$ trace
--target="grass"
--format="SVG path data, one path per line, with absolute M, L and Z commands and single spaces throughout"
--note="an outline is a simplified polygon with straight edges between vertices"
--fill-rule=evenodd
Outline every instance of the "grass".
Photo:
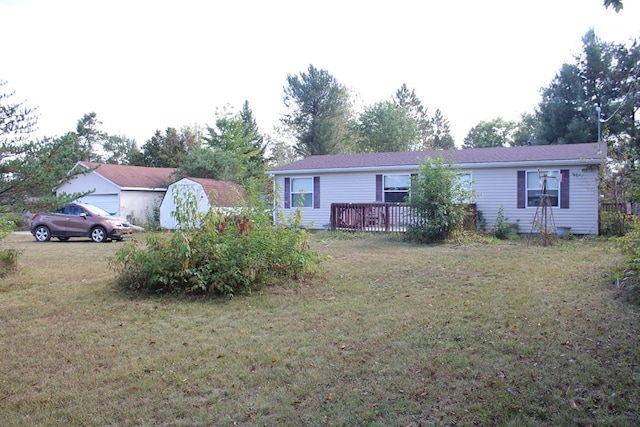
M 608 240 L 576 238 L 547 248 L 518 241 L 429 246 L 410 245 L 392 237 L 317 233 L 312 240 L 313 248 L 326 257 L 323 272 L 308 281 L 269 288 L 248 296 L 216 301 L 164 297 L 141 298 L 118 291 L 105 261 L 122 243 L 94 244 L 87 241 L 37 243 L 29 236 L 13 236 L 1 246 L 20 251 L 19 272 L 0 281 L 0 419 L 4 426 L 43 425 L 455 425 L 640 425 L 640 309 L 621 298 L 610 282 L 610 271 L 619 261 L 618 252 Z

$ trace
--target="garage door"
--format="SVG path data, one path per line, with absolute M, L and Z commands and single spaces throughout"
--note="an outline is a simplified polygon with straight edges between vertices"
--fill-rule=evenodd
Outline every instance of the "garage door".
M 94 205 L 99 207 L 114 215 L 119 215 L 119 199 L 117 194 L 100 194 L 102 195 L 91 194 L 78 199 L 79 202 Z

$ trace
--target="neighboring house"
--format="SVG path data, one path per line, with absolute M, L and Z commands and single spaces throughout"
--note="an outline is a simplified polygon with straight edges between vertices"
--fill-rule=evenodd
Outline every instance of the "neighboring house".
M 169 184 L 175 180 L 174 175 L 177 169 L 107 164 L 79 161 L 72 170 L 79 168 L 85 169 L 87 173 L 76 175 L 69 181 L 56 188 L 56 194 L 66 193 L 70 194 L 91 191 L 87 196 L 81 197 L 78 201 L 100 207 L 110 213 L 125 217 L 133 223 L 142 226 L 153 214 L 153 210 L 159 206 Z
M 203 213 L 207 213 L 212 207 L 221 208 L 231 208 L 245 206 L 247 198 L 243 187 L 235 183 L 203 178 L 195 178 L 189 177 L 180 180 L 169 185 L 160 206 L 160 224 L 163 229 L 176 229 L 180 227 L 174 215 L 176 208 L 176 202 L 183 203 L 194 196 L 198 212 Z
M 433 158 L 439 155 L 459 171 L 462 179 L 469 180 L 474 191 L 476 207 L 486 220 L 488 230 L 494 225 L 500 206 L 511 224 L 517 224 L 518 233 L 533 232 L 533 221 L 539 207 L 541 188 L 541 175 L 548 175 L 547 184 L 552 213 L 556 227 L 570 227 L 573 234 L 598 234 L 598 171 L 606 156 L 606 146 L 593 143 L 579 144 L 484 148 L 449 151 L 424 151 L 311 156 L 267 171 L 273 177 L 276 194 L 274 210 L 291 215 L 300 205 L 305 226 L 320 229 L 330 222 L 331 203 L 402 202 L 409 193 L 411 176 L 416 173 L 425 157 Z M 274 213 L 274 222 L 279 218 Z

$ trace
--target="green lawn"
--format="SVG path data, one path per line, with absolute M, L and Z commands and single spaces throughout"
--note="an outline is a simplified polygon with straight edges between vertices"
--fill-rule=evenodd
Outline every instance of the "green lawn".
M 21 249 L 20 273 L 0 280 L 0 419 L 3 426 L 44 425 L 351 425 L 410 426 L 445 425 L 640 425 L 640 309 L 626 301 L 611 283 L 611 269 L 621 261 L 615 245 L 603 239 L 573 239 L 546 248 L 525 241 L 484 244 L 417 246 L 384 236 L 358 236 L 340 241 L 320 232 L 312 238 L 312 247 L 326 258 L 321 273 L 306 281 L 265 289 L 252 295 L 217 301 L 174 298 L 134 298 L 117 290 L 106 260 L 122 243 L 95 244 L 88 241 L 36 243 L 31 236 L 13 236 L 1 246 Z

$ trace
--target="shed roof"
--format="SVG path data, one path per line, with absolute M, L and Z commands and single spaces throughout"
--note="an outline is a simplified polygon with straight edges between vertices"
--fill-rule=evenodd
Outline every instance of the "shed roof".
M 237 183 L 206 178 L 200 178 L 189 177 L 185 178 L 200 184 L 203 188 L 208 198 L 212 205 L 230 207 L 236 207 L 245 205 L 247 200 L 247 196 L 243 187 Z
M 166 189 L 169 184 L 174 180 L 174 173 L 178 170 L 173 168 L 161 168 L 137 166 L 109 164 L 95 163 L 96 162 L 79 161 L 78 164 L 87 168 L 93 168 L 95 173 L 110 181 L 121 188 Z
M 435 158 L 441 155 L 445 161 L 458 165 L 471 167 L 475 164 L 493 164 L 497 166 L 501 164 L 530 162 L 561 161 L 582 161 L 586 163 L 600 163 L 606 156 L 606 145 L 600 146 L 596 143 L 547 145 L 461 149 L 448 151 L 444 150 L 348 154 L 324 155 L 310 156 L 283 166 L 277 167 L 268 172 L 273 173 L 310 170 L 323 170 L 373 168 L 381 168 L 397 166 L 415 166 L 421 163 L 425 157 Z

